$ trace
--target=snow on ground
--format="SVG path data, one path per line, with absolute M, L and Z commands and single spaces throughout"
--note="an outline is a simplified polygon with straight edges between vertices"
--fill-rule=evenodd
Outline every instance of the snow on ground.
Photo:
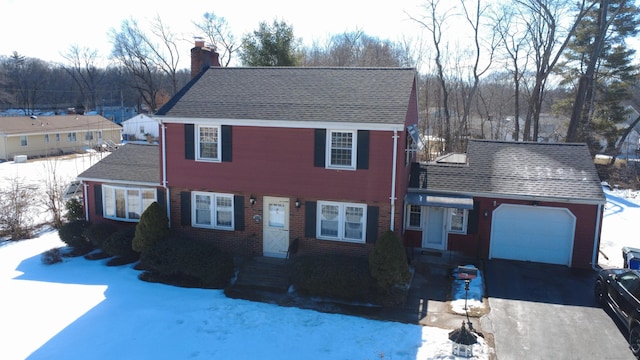
M 605 268 L 612 267 L 623 267 L 622 247 L 640 248 L 640 236 L 638 236 L 638 223 L 640 220 L 640 191 L 623 190 L 617 189 L 611 190 L 605 189 L 605 194 L 607 198 L 607 203 L 605 207 L 601 238 L 599 261 L 599 265 Z
M 138 272 L 131 266 L 109 267 L 105 265 L 106 260 L 92 261 L 81 258 L 68 258 L 62 263 L 44 266 L 40 256 L 46 250 L 64 245 L 55 231 L 46 231 L 33 239 L 16 242 L 0 242 L 0 358 L 4 360 L 21 359 L 182 359 L 186 358 L 217 359 L 454 359 L 448 334 L 453 329 L 446 329 L 372 320 L 356 317 L 226 298 L 221 290 L 189 289 L 144 282 L 137 278 Z M 0 163 L 0 185 L 17 175 L 35 181 L 47 171 L 41 161 L 30 160 L 27 164 Z M 70 179 L 94 163 L 101 155 L 91 154 L 63 160 L 58 165 Z M 474 347 L 474 359 L 489 359 L 489 348 L 481 337 Z

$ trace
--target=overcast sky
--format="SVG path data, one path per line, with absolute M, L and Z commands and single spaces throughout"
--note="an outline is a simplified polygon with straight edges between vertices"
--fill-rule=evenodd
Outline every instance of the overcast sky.
M 293 26 L 294 34 L 308 44 L 325 39 L 329 35 L 339 34 L 348 31 L 361 30 L 369 35 L 394 41 L 405 38 L 419 38 L 419 28 L 406 14 L 421 12 L 421 0 L 398 0 L 375 3 L 369 0 L 328 0 L 313 2 L 305 2 L 288 0 L 252 1 L 233 0 L 219 1 L 186 0 L 176 1 L 118 0 L 95 2 L 76 0 L 0 0 L 0 35 L 0 55 L 9 56 L 15 51 L 22 55 L 50 61 L 64 61 L 59 54 L 67 52 L 72 45 L 98 49 L 101 55 L 108 56 L 111 50 L 108 33 L 113 28 L 118 30 L 123 20 L 129 18 L 136 18 L 142 26 L 158 14 L 173 32 L 181 34 L 184 39 L 184 54 L 188 54 L 188 50 L 193 44 L 193 38 L 196 34 L 192 21 L 199 21 L 205 12 L 214 12 L 217 16 L 226 18 L 239 42 L 242 35 L 257 29 L 261 21 L 272 22 L 275 18 Z M 186 65 L 188 55 L 183 57 Z

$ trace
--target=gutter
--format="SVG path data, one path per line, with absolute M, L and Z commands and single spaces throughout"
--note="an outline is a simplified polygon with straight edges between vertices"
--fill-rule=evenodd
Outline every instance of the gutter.
M 390 213 L 390 230 L 394 232 L 395 224 L 395 220 L 394 213 L 395 215 L 396 185 L 397 158 L 398 135 L 398 131 L 394 129 L 393 142 L 393 156 L 392 179 L 390 201 L 391 208 Z

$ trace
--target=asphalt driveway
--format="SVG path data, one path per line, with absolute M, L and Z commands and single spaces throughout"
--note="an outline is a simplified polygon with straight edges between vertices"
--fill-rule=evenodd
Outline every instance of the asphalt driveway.
M 497 360 L 520 359 L 634 359 L 629 349 L 626 339 L 627 333 L 610 313 L 597 306 L 593 294 L 595 271 L 570 269 L 564 266 L 501 260 L 488 260 L 484 266 L 485 286 L 491 312 L 481 318 L 481 327 L 484 333 L 493 333 Z

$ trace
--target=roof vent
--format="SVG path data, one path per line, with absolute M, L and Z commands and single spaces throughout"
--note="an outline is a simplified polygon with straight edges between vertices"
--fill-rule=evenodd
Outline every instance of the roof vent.
M 37 116 L 35 115 L 31 115 L 30 118 L 33 119 L 37 119 Z

